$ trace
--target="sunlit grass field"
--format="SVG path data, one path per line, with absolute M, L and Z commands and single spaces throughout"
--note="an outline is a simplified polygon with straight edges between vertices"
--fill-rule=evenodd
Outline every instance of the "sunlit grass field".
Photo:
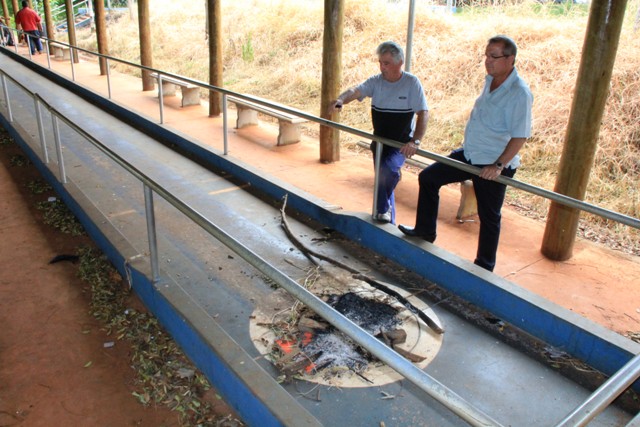
M 517 40 L 519 51 L 516 66 L 534 94 L 534 135 L 523 150 L 523 164 L 515 178 L 552 191 L 562 150 L 588 17 L 588 5 L 543 3 L 531 0 L 516 4 L 495 2 L 462 8 L 452 15 L 423 1 L 416 2 L 411 69 L 423 82 L 430 108 L 430 120 L 424 148 L 442 155 L 460 145 L 466 120 L 484 80 L 483 54 L 487 39 L 496 34 L 506 34 Z M 319 115 L 320 105 L 323 22 L 323 2 L 319 0 L 238 0 L 223 3 L 224 86 L 232 90 L 264 97 Z M 640 32 L 634 29 L 639 0 L 631 0 L 628 5 L 595 160 L 585 201 L 637 218 L 640 216 Z M 153 67 L 208 82 L 208 53 L 204 1 L 187 3 L 164 0 L 151 0 Z M 343 88 L 353 85 L 379 71 L 374 50 L 381 41 L 394 40 L 407 45 L 408 0 L 346 0 L 342 63 Z M 640 232 L 583 213 L 582 231 L 589 237 L 640 255 Z M 137 23 L 126 14 L 108 25 L 110 55 L 138 62 L 140 55 Z M 508 192 L 508 202 L 530 215 L 542 219 L 546 217 L 548 201 L 513 189 Z M 341 115 L 342 123 L 367 131 L 371 131 L 369 102 L 350 104 Z M 79 46 L 96 50 L 95 34 L 81 31 L 78 35 Z M 358 139 L 342 134 L 343 149 L 353 148 Z M 311 125 L 308 132 L 318 132 Z

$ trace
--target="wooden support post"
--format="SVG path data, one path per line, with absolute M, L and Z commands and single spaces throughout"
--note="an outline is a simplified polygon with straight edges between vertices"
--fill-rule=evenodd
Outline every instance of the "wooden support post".
M 222 47 L 222 27 L 221 0 L 207 0 L 207 18 L 209 41 L 209 84 L 218 87 L 222 87 L 223 83 L 223 59 L 224 55 Z M 222 96 L 219 92 L 213 91 L 209 91 L 209 116 L 220 116 L 222 109 Z
M 339 113 L 334 113 L 332 118 L 327 115 L 328 105 L 340 94 L 342 79 L 342 46 L 344 11 L 344 0 L 325 0 L 324 11 L 324 28 L 321 94 L 320 117 L 338 122 L 340 118 Z M 339 131 L 325 126 L 320 126 L 320 162 L 325 163 L 332 163 L 340 160 Z
M 610 1 L 606 0 L 592 0 L 590 12 L 570 117 L 554 191 L 583 201 L 586 192 L 588 181 L 595 155 L 600 126 L 609 89 L 610 80 L 615 59 L 627 1 L 623 0 Z M 547 257 L 553 260 L 565 260 L 571 257 L 579 220 L 580 211 L 552 201 L 545 229 L 541 251 Z
M 43 0 L 44 17 L 46 29 L 46 33 L 45 36 L 49 39 L 48 42 L 49 53 L 51 54 L 52 50 L 52 43 L 55 39 L 55 28 L 52 15 L 50 0 Z
M 106 20 L 104 2 L 103 0 L 94 0 L 96 32 L 98 51 L 100 54 L 109 55 L 107 32 L 106 27 Z M 99 61 L 100 69 L 100 75 L 107 75 L 107 62 L 105 58 L 100 57 Z
M 2 7 L 3 15 L 5 23 L 6 26 L 9 27 L 11 26 L 11 18 L 9 12 L 8 6 L 6 0 L 1 0 L 2 2 Z
M 149 0 L 138 0 L 138 13 L 139 35 L 140 43 L 141 65 L 148 67 L 153 67 L 152 48 L 152 43 L 150 27 L 149 4 Z M 142 75 L 143 91 L 155 90 L 155 80 L 150 75 L 151 73 L 147 70 L 143 70 Z
M 16 29 L 21 29 L 21 25 L 20 27 L 16 22 L 16 15 L 19 11 L 20 9 L 18 4 L 18 0 L 11 0 L 11 2 L 13 10 L 13 22 L 15 26 Z M 18 47 L 20 39 L 20 34 L 16 33 L 15 34 L 15 38 L 14 42 Z
M 72 0 L 65 0 L 66 18 L 67 22 L 68 40 L 69 45 L 73 46 L 77 46 L 77 42 L 75 30 L 75 19 L 74 17 Z M 71 60 L 75 63 L 79 63 L 79 56 L 77 50 L 73 49 Z
M 16 16 L 20 9 L 19 5 L 18 4 L 18 0 L 11 0 L 11 2 L 13 10 L 13 22 L 16 29 L 21 29 L 21 26 L 17 24 L 16 20 Z M 21 35 L 17 32 L 13 34 L 15 34 L 14 41 L 15 45 L 18 46 L 19 44 Z

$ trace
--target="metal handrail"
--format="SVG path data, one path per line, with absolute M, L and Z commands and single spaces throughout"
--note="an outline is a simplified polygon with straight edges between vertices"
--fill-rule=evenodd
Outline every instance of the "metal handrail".
M 461 418 L 474 426 L 500 426 L 500 424 L 465 400 L 457 394 L 387 346 L 306 289 L 210 221 L 200 213 L 142 172 L 113 150 L 102 143 L 75 123 L 66 117 L 37 93 L 32 93 L 24 86 L 0 70 L 4 81 L 6 76 L 48 110 L 52 117 L 54 125 L 61 121 L 141 182 L 144 186 L 145 204 L 152 274 L 154 283 L 160 279 L 152 198 L 153 191 L 159 195 L 213 237 L 218 240 L 270 279 L 289 292 L 293 296 L 347 335 L 378 358 Z M 59 163 L 64 163 L 58 138 L 56 138 Z M 63 182 L 67 182 L 63 165 L 59 165 Z
M 56 41 L 56 43 L 99 57 L 124 64 L 132 67 L 156 73 L 160 76 L 168 76 L 200 87 L 206 90 L 221 93 L 223 97 L 223 112 L 226 116 L 226 96 L 231 96 L 297 116 L 322 125 L 341 131 L 398 148 L 402 147 L 404 144 L 394 140 L 382 137 L 326 119 L 308 113 L 294 108 L 275 103 L 271 103 L 267 100 L 239 93 L 193 79 L 114 57 Z M 640 219 L 636 218 L 603 208 L 596 205 L 504 176 L 499 176 L 495 181 L 550 200 L 565 206 L 587 212 L 640 230 Z M 480 175 L 481 168 L 451 159 L 445 156 L 424 150 L 418 149 L 416 154 L 423 157 L 466 171 L 475 175 Z M 226 121 L 223 133 L 227 134 Z M 164 102 L 160 98 L 160 110 Z M 73 74 L 73 53 L 71 63 Z M 110 85 L 109 74 L 107 73 L 108 84 Z M 378 169 L 376 169 L 376 178 L 378 175 Z M 374 214 L 375 212 L 375 199 L 374 201 Z M 48 40 L 45 36 L 41 38 Z
M 627 363 L 612 376 L 595 391 L 580 405 L 559 423 L 555 427 L 581 427 L 586 425 L 607 407 L 623 392 L 635 381 L 640 377 L 640 354 L 638 354 Z
M 403 358 L 307 290 L 212 223 L 205 217 L 158 184 L 63 115 L 36 93 L 33 96 L 38 114 L 38 126 L 42 126 L 39 109 L 42 103 L 52 115 L 61 180 L 66 182 L 61 146 L 57 132 L 57 121 L 61 120 L 143 183 L 152 276 L 154 282 L 160 280 L 153 208 L 153 192 L 157 193 L 195 223 L 247 261 L 329 322 L 435 399 L 472 425 L 499 425 L 496 421 L 474 407 L 448 388 Z M 607 406 L 640 375 L 640 355 L 638 355 L 601 386 L 593 395 L 564 419 L 558 426 L 584 425 Z M 401 146 L 399 142 L 383 138 L 293 109 L 270 103 L 264 100 L 237 93 L 173 74 L 88 51 L 87 52 L 113 60 L 173 77 L 202 87 L 209 90 L 217 90 L 223 93 L 223 114 L 226 128 L 226 96 L 229 95 L 275 108 L 313 121 L 397 147 Z M 497 181 L 552 199 L 562 204 L 584 210 L 638 228 L 640 223 L 637 219 L 603 209 L 568 197 L 519 182 L 510 178 L 500 177 Z M 480 169 L 427 151 L 418 150 L 422 156 L 477 174 Z M 11 112 L 5 76 L 31 95 L 29 90 L 18 82 L 0 71 L 2 84 L 11 120 Z M 39 137 L 44 138 L 41 128 Z
M 51 10 L 51 15 L 56 18 L 60 15 L 64 15 L 65 19 L 64 19 L 57 22 L 66 21 L 66 5 L 65 4 L 61 4 L 57 6 L 54 6 Z M 79 8 L 84 4 L 86 4 L 87 8 L 91 10 L 92 6 L 88 0 L 77 0 L 72 2 L 72 8 L 74 11 Z M 58 26 L 54 21 L 54 27 Z M 73 17 L 74 15 L 74 19 L 76 15 L 74 12 Z M 75 26 L 75 21 L 74 24 Z
M 631 420 L 626 425 L 626 427 L 636 427 L 640 426 L 640 412 L 638 412 L 638 414 Z M 640 9 L 638 9 L 639 10 L 640 12 Z

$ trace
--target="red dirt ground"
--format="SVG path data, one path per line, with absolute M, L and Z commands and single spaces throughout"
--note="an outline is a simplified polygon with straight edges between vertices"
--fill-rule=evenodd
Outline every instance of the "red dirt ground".
M 180 414 L 165 407 L 143 407 L 132 394 L 135 389 L 135 373 L 130 364 L 130 347 L 123 341 L 117 341 L 102 330 L 101 325 L 89 312 L 90 292 L 88 285 L 77 277 L 77 266 L 69 262 L 48 264 L 55 255 L 76 253 L 78 247 L 92 245 L 87 237 L 71 237 L 42 222 L 41 214 L 35 207 L 37 202 L 47 199 L 52 193 L 35 195 L 25 186 L 28 182 L 41 179 L 35 166 L 12 166 L 11 158 L 22 154 L 17 144 L 0 145 L 0 266 L 0 394 L 0 427 L 17 426 L 181 426 Z M 212 398 L 216 413 L 222 417 L 231 413 L 224 403 Z M 129 305 L 143 311 L 142 305 L 135 296 L 130 296 Z M 114 347 L 104 348 L 106 342 L 115 342 Z

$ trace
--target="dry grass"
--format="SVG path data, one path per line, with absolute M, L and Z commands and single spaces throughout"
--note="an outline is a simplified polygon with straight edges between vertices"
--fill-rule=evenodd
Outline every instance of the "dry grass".
M 523 166 L 518 173 L 517 179 L 548 189 L 553 189 L 563 144 L 588 16 L 586 9 L 579 6 L 559 11 L 557 6 L 526 1 L 522 4 L 468 8 L 453 16 L 432 11 L 425 2 L 417 2 L 411 71 L 422 79 L 431 111 L 426 149 L 439 153 L 446 153 L 461 143 L 465 122 L 484 79 L 483 55 L 486 39 L 497 33 L 509 34 L 519 43 L 517 66 L 534 93 L 534 136 L 523 150 Z M 232 90 L 256 95 L 291 105 L 314 114 L 319 114 L 322 46 L 323 2 L 309 0 L 239 0 L 223 3 L 224 86 Z M 638 0 L 629 3 L 611 84 L 611 92 L 604 115 L 596 158 L 586 196 L 588 202 L 634 217 L 640 217 L 640 126 L 640 37 L 633 30 Z M 204 81 L 208 80 L 208 62 L 204 2 L 192 4 L 192 10 L 166 0 L 151 0 L 152 35 L 154 42 L 154 67 Z M 354 85 L 378 71 L 375 49 L 381 40 L 392 39 L 406 43 L 407 3 L 382 0 L 351 0 L 346 2 L 343 48 L 343 87 Z M 137 24 L 126 15 L 109 26 L 109 44 L 111 55 L 139 62 Z M 636 230 L 610 225 L 589 216 L 584 216 L 589 227 L 596 227 L 597 233 L 615 236 L 620 245 L 635 247 L 640 254 L 640 235 Z M 370 131 L 369 103 L 351 104 L 342 114 L 342 121 L 350 126 Z M 535 216 L 544 218 L 548 205 L 546 201 L 519 191 L 509 191 L 509 202 L 524 207 Z M 95 49 L 95 36 L 86 34 L 82 47 Z M 343 145 L 352 147 L 356 140 L 343 134 Z

